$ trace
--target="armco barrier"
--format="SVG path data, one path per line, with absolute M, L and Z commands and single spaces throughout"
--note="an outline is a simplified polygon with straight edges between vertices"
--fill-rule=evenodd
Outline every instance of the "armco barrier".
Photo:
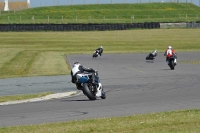
M 96 31 L 115 30 L 123 30 L 141 28 L 152 29 L 156 28 L 160 28 L 160 23 L 154 22 L 150 22 L 152 23 L 138 23 L 128 24 L 130 23 L 124 24 L 0 24 L 0 30 L 1 32 L 12 31 L 19 31 L 17 32 L 26 31 Z
M 200 23 L 192 22 L 188 23 L 190 22 L 186 23 L 160 23 L 160 29 L 168 29 L 177 28 L 175 29 L 182 28 L 200 28 Z
M 200 23 L 187 23 L 186 26 L 188 28 L 200 28 Z

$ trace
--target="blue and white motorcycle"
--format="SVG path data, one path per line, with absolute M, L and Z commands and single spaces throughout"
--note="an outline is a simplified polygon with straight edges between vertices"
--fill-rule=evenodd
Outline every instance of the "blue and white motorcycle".
M 93 84 L 92 81 L 92 75 L 91 73 L 77 74 L 78 83 L 81 83 L 83 94 L 87 96 L 90 100 L 97 100 L 95 99 L 100 98 L 105 99 L 106 97 L 106 95 L 103 89 L 103 87 L 101 83 L 100 84 L 100 79 L 98 75 L 98 72 L 95 72 L 95 75 L 96 79 L 95 79 L 97 82 L 97 84 Z

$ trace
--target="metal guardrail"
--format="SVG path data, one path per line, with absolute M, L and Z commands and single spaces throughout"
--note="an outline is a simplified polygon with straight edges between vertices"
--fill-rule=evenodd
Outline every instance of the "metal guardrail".
M 193 22 L 189 23 L 160 23 L 160 28 L 163 29 L 178 28 L 200 28 L 200 23 L 196 23 Z

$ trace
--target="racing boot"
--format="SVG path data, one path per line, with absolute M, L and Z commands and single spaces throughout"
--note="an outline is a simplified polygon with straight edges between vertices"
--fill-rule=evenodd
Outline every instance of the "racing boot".
M 174 66 L 178 65 L 177 64 L 176 58 L 174 61 Z

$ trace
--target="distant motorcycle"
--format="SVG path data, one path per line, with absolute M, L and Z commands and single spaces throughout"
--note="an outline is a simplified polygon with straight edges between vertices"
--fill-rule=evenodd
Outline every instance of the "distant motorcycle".
M 176 57 L 177 59 L 176 55 L 172 55 L 168 60 L 168 64 L 171 70 L 174 70 L 175 68 L 176 62 L 175 64 Z
M 106 95 L 103 89 L 103 87 L 101 83 L 100 84 L 100 79 L 98 75 L 98 72 L 95 72 L 95 75 L 96 79 L 95 79 L 97 82 L 97 84 L 93 84 L 92 81 L 92 75 L 91 73 L 77 74 L 78 77 L 79 75 L 78 82 L 79 83 L 81 83 L 83 94 L 87 96 L 90 100 L 96 100 L 96 98 L 101 97 L 99 98 L 105 99 L 106 97 Z
M 99 50 L 95 50 L 97 51 L 94 51 L 93 56 L 93 58 L 95 58 L 99 56 Z
M 156 48 L 153 52 L 149 53 L 149 54 L 146 58 L 146 60 L 154 60 L 157 55 L 157 51 Z

